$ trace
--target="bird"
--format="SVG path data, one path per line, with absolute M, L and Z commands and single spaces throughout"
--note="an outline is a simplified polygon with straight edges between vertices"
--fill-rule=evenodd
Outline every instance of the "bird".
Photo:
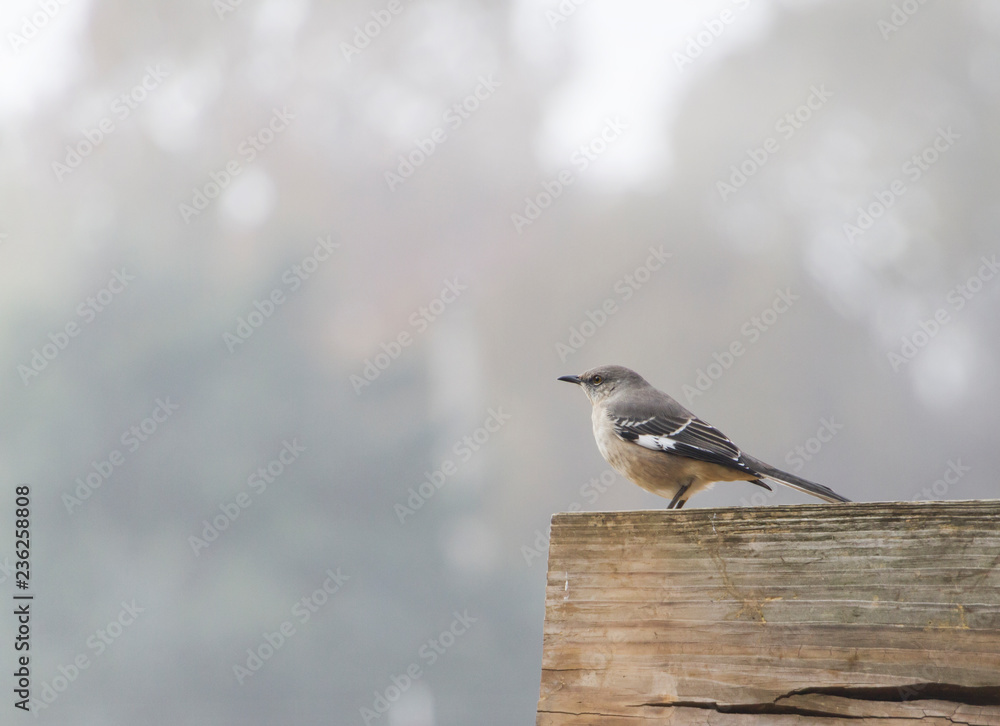
M 592 403 L 593 432 L 599 449 L 605 460 L 624 477 L 646 490 L 670 500 L 667 509 L 681 509 L 693 495 L 710 487 L 716 482 L 746 481 L 773 491 L 762 479 L 768 479 L 832 503 L 851 501 L 829 488 L 775 468 L 745 453 L 718 429 L 696 416 L 667 394 L 655 388 L 636 372 L 620 365 L 603 365 L 577 375 L 560 376 L 558 380 L 578 384 Z

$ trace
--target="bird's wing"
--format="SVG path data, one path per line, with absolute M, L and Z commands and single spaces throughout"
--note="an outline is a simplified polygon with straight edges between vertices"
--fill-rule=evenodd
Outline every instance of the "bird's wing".
M 616 433 L 620 438 L 651 450 L 667 452 L 739 470 L 757 476 L 761 475 L 745 463 L 740 449 L 727 437 L 715 427 L 688 413 L 665 413 L 661 412 L 644 418 L 610 415 Z

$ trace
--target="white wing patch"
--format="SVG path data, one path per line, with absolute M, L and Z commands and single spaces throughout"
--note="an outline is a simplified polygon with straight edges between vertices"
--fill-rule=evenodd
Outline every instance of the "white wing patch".
M 695 419 L 688 419 L 678 427 L 667 435 L 641 434 L 633 442 L 648 449 L 658 451 L 669 451 L 675 448 L 678 442 L 673 439 L 672 437 L 683 432 Z M 651 421 L 656 417 L 650 417 L 641 421 L 623 420 L 619 422 L 621 426 L 629 428 L 637 428 Z
M 648 449 L 660 451 L 668 451 L 674 448 L 677 442 L 665 436 L 656 436 L 648 434 L 641 434 L 634 442 Z

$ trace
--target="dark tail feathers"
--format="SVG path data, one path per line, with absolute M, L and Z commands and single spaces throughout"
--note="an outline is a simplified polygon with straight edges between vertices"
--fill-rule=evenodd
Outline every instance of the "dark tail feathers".
M 742 458 L 746 463 L 763 477 L 773 480 L 790 487 L 817 497 L 829 502 L 851 502 L 847 498 L 840 495 L 827 487 L 801 478 L 792 474 L 777 469 L 744 454 Z

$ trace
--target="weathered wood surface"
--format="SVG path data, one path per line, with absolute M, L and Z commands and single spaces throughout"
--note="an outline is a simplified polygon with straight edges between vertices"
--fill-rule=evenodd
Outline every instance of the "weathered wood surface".
M 987 724 L 1000 726 L 1000 500 L 920 503 L 886 503 L 558 514 L 552 520 L 546 600 L 541 688 L 537 719 L 538 726 L 647 724 L 744 726 L 822 724 Z

